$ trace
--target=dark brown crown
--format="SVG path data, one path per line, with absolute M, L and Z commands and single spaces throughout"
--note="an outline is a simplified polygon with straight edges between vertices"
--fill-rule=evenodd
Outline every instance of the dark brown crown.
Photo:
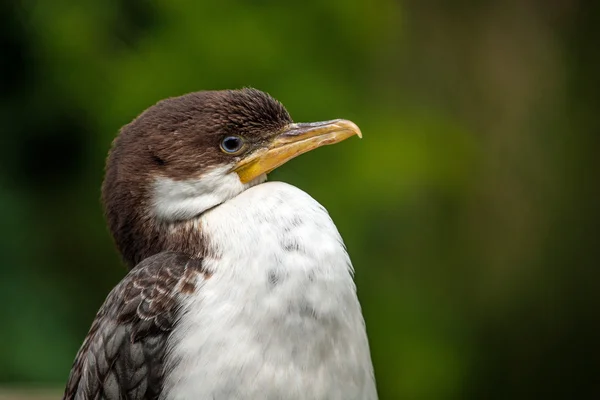
M 176 228 L 156 220 L 150 212 L 150 188 L 156 177 L 166 177 L 176 180 L 181 180 L 200 177 L 208 168 L 232 163 L 232 156 L 220 151 L 219 144 L 224 137 L 234 134 L 242 136 L 255 147 L 275 134 L 292 121 L 284 106 L 268 95 L 255 89 L 197 92 L 164 100 L 149 108 L 128 125 L 124 126 L 114 141 L 106 163 L 106 174 L 102 189 L 102 199 L 109 228 L 117 246 L 128 266 L 132 267 L 145 258 L 165 250 L 182 251 L 193 255 L 203 253 L 201 232 L 182 221 Z

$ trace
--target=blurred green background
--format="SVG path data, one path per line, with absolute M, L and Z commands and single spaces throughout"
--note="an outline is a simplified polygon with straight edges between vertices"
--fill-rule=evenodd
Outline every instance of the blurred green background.
M 103 221 L 99 198 L 105 155 L 118 129 L 159 99 L 198 90 L 254 86 L 283 101 L 296 122 L 348 117 L 361 127 L 365 137 L 311 152 L 275 171 L 270 179 L 286 181 L 302 188 L 326 206 L 343 235 L 357 271 L 356 279 L 367 324 L 381 399 L 456 399 L 579 398 L 600 395 L 599 307 L 600 193 L 600 98 L 599 3 L 580 0 L 416 1 L 244 1 L 140 0 L 70 1 L 17 0 L 0 2 L 0 119 L 1 123 L 0 214 L 0 387 L 49 388 L 58 398 L 74 357 L 103 298 L 125 273 Z

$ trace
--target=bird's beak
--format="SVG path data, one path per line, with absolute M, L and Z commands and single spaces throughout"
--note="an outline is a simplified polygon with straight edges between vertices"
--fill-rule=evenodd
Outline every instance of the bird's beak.
M 329 121 L 310 123 L 294 123 L 287 126 L 281 133 L 276 136 L 268 146 L 253 152 L 238 162 L 233 170 L 237 173 L 242 183 L 247 183 L 263 174 L 269 173 L 289 160 L 299 155 L 322 146 L 338 143 L 354 135 L 362 137 L 361 131 L 356 124 L 348 120 L 338 119 Z

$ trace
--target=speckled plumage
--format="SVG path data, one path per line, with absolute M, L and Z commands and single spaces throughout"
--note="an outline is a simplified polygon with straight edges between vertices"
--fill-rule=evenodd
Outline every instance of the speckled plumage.
M 293 122 L 281 104 L 254 88 L 237 91 L 199 92 L 159 102 L 121 130 L 108 157 L 102 196 L 109 228 L 118 248 L 131 271 L 111 293 L 97 315 L 73 365 L 63 399 L 213 399 L 272 399 L 373 400 L 377 397 L 365 328 L 352 277 L 353 269 L 339 233 L 323 207 L 300 189 L 278 182 L 264 183 L 266 174 L 244 184 L 232 167 L 268 143 Z M 247 143 L 243 152 L 230 155 L 219 150 L 219 141 L 231 134 L 243 136 Z
M 195 292 L 198 277 L 204 279 L 208 276 L 202 267 L 202 260 L 193 258 L 181 253 L 163 252 L 146 259 L 132 270 L 111 292 L 96 317 L 74 363 L 63 399 L 158 399 L 162 390 L 164 375 L 164 359 L 167 348 L 167 339 L 178 316 L 181 299 Z
M 250 188 L 199 217 L 199 225 L 207 237 L 208 256 L 203 260 L 203 266 L 214 274 L 211 279 L 203 283 L 202 288 L 182 302 L 183 316 L 170 338 L 172 365 L 168 361 L 165 379 L 165 399 L 180 399 L 298 400 L 307 399 L 332 400 L 375 400 L 376 393 L 365 327 L 352 276 L 352 266 L 340 236 L 326 210 L 305 192 L 282 182 L 268 182 Z

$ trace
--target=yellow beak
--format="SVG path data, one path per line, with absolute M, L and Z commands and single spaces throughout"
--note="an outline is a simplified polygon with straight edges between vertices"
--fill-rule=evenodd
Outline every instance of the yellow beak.
M 278 135 L 274 139 L 268 147 L 259 149 L 240 161 L 233 169 L 238 175 L 242 183 L 247 183 L 261 175 L 272 171 L 291 159 L 299 155 L 322 146 L 338 143 L 354 135 L 362 137 L 361 132 L 357 125 L 350 121 L 341 119 L 321 122 L 290 124 Z

